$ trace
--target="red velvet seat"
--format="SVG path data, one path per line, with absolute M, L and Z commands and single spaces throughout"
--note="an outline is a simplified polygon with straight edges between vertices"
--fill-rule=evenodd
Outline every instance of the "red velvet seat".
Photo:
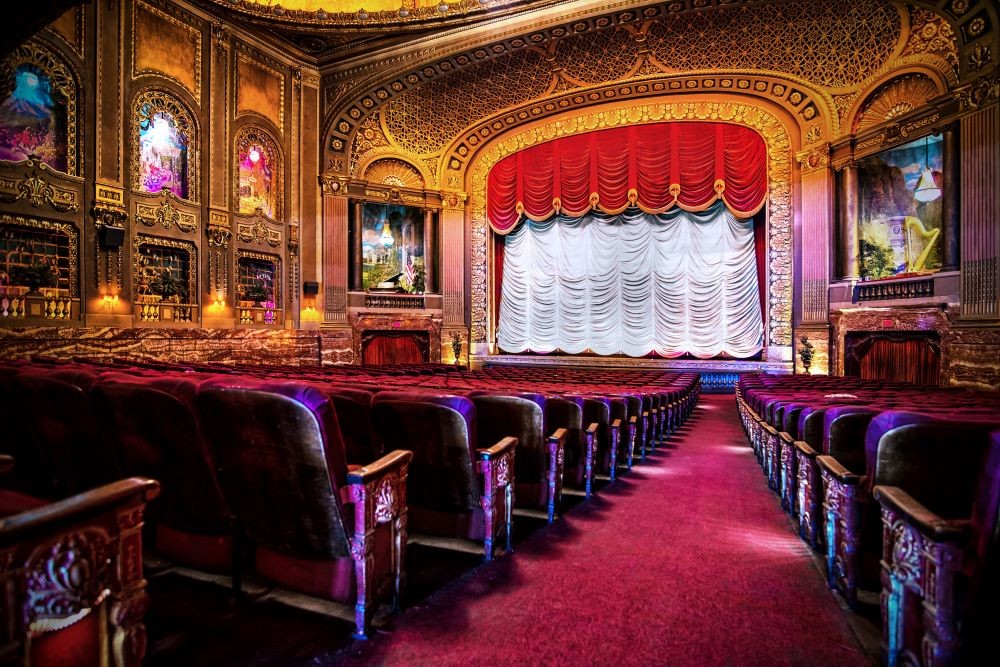
M 193 402 L 197 384 L 183 378 L 162 377 L 145 380 L 135 377 L 127 381 L 120 377 L 100 379 L 91 390 L 96 405 L 110 417 L 108 430 L 115 445 L 118 460 L 126 474 L 154 478 L 160 481 L 162 493 L 151 509 L 151 517 L 156 531 L 155 549 L 163 557 L 194 568 L 216 572 L 228 572 L 232 565 L 231 517 L 216 476 L 214 459 L 203 438 L 194 410 Z
M 398 604 L 406 539 L 406 480 L 410 451 L 395 451 L 365 467 L 349 473 L 334 406 L 327 394 L 305 383 L 235 383 L 241 386 L 227 387 L 214 383 L 200 388 L 196 400 L 200 423 L 215 455 L 223 492 L 239 523 L 256 545 L 256 571 L 263 576 L 300 592 L 355 606 L 356 636 L 367 637 L 373 604 L 389 596 Z
M 105 433 L 101 416 L 95 409 L 88 394 L 78 386 L 41 373 L 23 372 L 11 379 L 10 384 L 16 412 L 23 419 L 37 454 L 48 472 L 43 488 L 26 490 L 29 494 L 47 498 L 61 498 L 80 493 L 114 481 L 122 477 Z
M 416 532 L 483 541 L 486 560 L 493 559 L 495 541 L 501 533 L 505 534 L 507 551 L 511 550 L 511 537 L 516 439 L 507 437 L 488 449 L 477 449 L 476 411 L 473 402 L 465 397 L 441 393 L 400 391 L 386 391 L 374 396 L 372 408 L 372 422 L 377 435 L 386 447 L 405 446 L 413 450 L 408 495 L 411 528 Z

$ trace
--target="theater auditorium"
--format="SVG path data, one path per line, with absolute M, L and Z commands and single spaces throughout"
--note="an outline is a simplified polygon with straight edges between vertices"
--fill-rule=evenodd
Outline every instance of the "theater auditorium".
M 407 665 L 1000 665 L 1000 2 L 991 0 L 50 0 L 4 3 L 0 57 L 0 665 L 43 667 Z

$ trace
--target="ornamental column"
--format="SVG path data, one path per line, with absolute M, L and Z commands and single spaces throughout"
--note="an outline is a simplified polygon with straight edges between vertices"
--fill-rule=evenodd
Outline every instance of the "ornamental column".
M 959 141 L 955 125 L 953 124 L 946 127 L 943 132 L 943 156 L 944 182 L 942 208 L 942 263 L 941 270 L 955 270 L 959 269 L 960 253 L 960 234 L 959 197 L 961 181 L 961 168 L 958 147 Z
M 423 210 L 424 218 L 424 255 L 425 289 L 425 293 L 438 293 L 436 265 L 437 259 L 437 252 L 436 248 L 437 240 L 437 235 L 435 213 L 434 209 L 427 208 Z
M 350 273 L 350 289 L 354 291 L 360 291 L 364 289 L 363 280 L 363 248 L 362 244 L 363 236 L 362 226 L 364 201 L 360 200 L 352 200 L 352 215 L 350 223 L 351 264 Z
M 839 200 L 842 204 L 839 217 L 839 236 L 840 244 L 838 256 L 838 269 L 839 277 L 844 280 L 857 280 L 859 276 L 859 232 L 860 202 L 858 184 L 858 170 L 856 162 L 851 160 L 841 169 Z
M 350 327 L 347 315 L 348 257 L 347 249 L 348 223 L 348 205 L 347 188 L 348 180 L 344 177 L 325 175 L 320 179 L 323 191 L 322 206 L 322 288 L 324 308 L 323 326 L 337 328 Z
M 468 196 L 462 192 L 442 192 L 441 230 L 441 276 L 443 300 L 443 322 L 441 359 L 443 363 L 468 363 L 468 353 L 469 331 L 465 315 L 465 204 Z M 457 335 L 460 345 L 455 345 L 459 352 L 456 356 L 452 345 Z

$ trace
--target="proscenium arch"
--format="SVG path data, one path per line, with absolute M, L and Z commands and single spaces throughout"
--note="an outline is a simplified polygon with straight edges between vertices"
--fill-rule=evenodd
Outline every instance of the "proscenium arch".
M 766 210 L 767 228 L 766 282 L 767 286 L 765 355 L 768 347 L 788 347 L 792 346 L 793 218 L 793 157 L 798 145 L 794 125 L 774 111 L 747 99 L 712 99 L 697 98 L 688 100 L 669 99 L 639 103 L 607 105 L 516 128 L 499 136 L 472 156 L 465 178 L 466 191 L 470 193 L 469 218 L 471 225 L 471 342 L 480 346 L 480 352 L 495 352 L 495 328 L 490 287 L 494 278 L 491 237 L 486 213 L 487 177 L 494 165 L 507 156 L 534 145 L 562 137 L 603 129 L 638 124 L 666 122 L 705 121 L 739 124 L 757 131 L 764 139 L 767 150 L 768 197 Z

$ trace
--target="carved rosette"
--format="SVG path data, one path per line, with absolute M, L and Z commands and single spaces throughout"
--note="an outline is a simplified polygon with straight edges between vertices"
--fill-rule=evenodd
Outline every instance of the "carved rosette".
M 108 550 L 109 538 L 105 530 L 89 529 L 61 536 L 55 541 L 37 550 L 30 559 L 26 568 L 26 598 L 24 608 L 24 624 L 31 634 L 37 635 L 71 625 L 101 603 L 108 592 L 109 566 L 111 559 Z

